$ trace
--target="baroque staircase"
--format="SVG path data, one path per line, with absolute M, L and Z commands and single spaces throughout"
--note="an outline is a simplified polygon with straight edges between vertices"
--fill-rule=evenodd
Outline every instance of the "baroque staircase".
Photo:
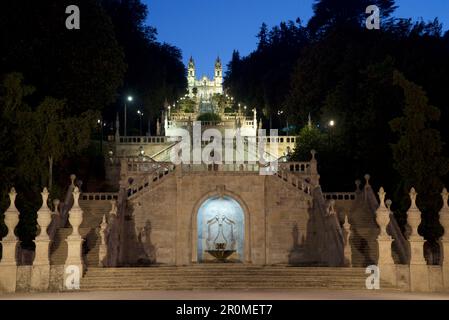
M 366 290 L 366 280 L 368 276 L 365 272 L 365 268 L 318 268 L 275 266 L 255 266 L 230 263 L 226 264 L 201 264 L 189 266 L 175 267 L 119 268 L 90 268 L 82 279 L 80 286 L 81 290 L 91 291 L 130 290 L 186 290 L 243 289 L 247 290 L 256 289 L 288 290 L 309 289 L 331 289 Z M 389 290 L 395 289 L 391 284 L 380 282 L 380 288 Z

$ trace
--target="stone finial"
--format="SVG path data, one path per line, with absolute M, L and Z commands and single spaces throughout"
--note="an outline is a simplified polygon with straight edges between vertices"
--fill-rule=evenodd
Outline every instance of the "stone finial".
M 386 194 L 382 186 L 379 190 L 378 194 L 380 199 L 380 204 L 377 210 L 376 211 L 376 221 L 378 225 L 380 228 L 380 232 L 378 238 L 378 239 L 385 240 L 391 239 L 386 230 L 387 227 L 390 221 L 390 215 L 389 211 L 385 205 L 385 198 Z
M 75 187 L 73 192 L 72 192 L 74 200 L 73 206 L 72 207 L 69 212 L 69 220 L 71 227 L 72 225 L 73 230 L 72 234 L 68 237 L 70 237 L 73 239 L 80 239 L 81 237 L 79 233 L 79 227 L 81 224 L 83 220 L 83 212 L 79 205 L 79 198 L 80 194 L 79 189 L 78 187 Z
M 78 187 L 75 187 L 73 192 L 72 192 L 74 200 L 73 207 L 79 207 L 79 200 L 80 192 Z
M 104 213 L 101 224 L 100 225 L 100 230 L 101 244 L 103 245 L 105 244 L 106 232 L 105 234 L 108 224 L 106 219 L 106 215 Z
M 110 201 L 111 205 L 111 209 L 109 213 L 109 215 L 113 215 L 116 216 L 117 214 L 117 207 L 116 200 L 112 200 Z
M 58 215 L 60 214 L 59 209 L 60 200 L 58 199 L 54 199 L 53 201 L 53 205 L 54 209 L 53 214 L 57 214 Z
M 47 229 L 51 222 L 51 212 L 47 204 L 49 193 L 46 186 L 41 194 L 42 198 L 42 203 L 43 201 L 41 208 L 38 210 L 37 215 L 37 222 L 40 229 L 40 233 L 38 237 L 36 237 L 36 240 L 49 240 L 49 236 L 47 232 Z
M 42 209 L 49 209 L 48 206 L 47 202 L 48 202 L 49 193 L 47 187 L 44 187 L 43 192 L 41 194 L 43 202 L 41 210 Z
M 355 179 L 356 191 L 356 192 L 361 190 L 360 189 L 361 182 L 358 178 L 356 181 Z
M 385 204 L 385 200 L 386 192 L 385 192 L 383 187 L 380 187 L 378 194 L 379 195 L 380 203 L 379 207 L 386 208 Z M 367 181 L 367 185 L 369 185 L 368 183 L 368 179 Z
M 310 152 L 312 156 L 311 162 L 312 161 L 316 161 L 316 160 L 315 156 L 316 152 L 313 148 Z
M 328 212 L 329 217 L 330 215 L 334 215 L 336 214 L 335 207 L 335 199 L 334 201 L 333 199 L 329 201 Z
M 345 230 L 349 231 L 350 230 L 350 226 L 351 226 L 348 219 L 348 215 L 345 215 L 345 218 L 343 226 Z
M 407 221 L 410 226 L 412 230 L 411 229 L 410 239 L 413 240 L 423 240 L 423 239 L 418 233 L 418 228 L 421 223 L 421 213 L 419 209 L 416 205 L 416 202 L 417 194 L 414 188 L 411 188 L 409 194 L 411 201 L 411 205 L 407 212 Z
M 417 208 L 416 203 L 417 193 L 413 187 L 412 187 L 409 193 L 409 194 L 411 201 L 411 208 Z
M 387 208 L 390 213 L 391 211 L 392 200 L 391 199 L 387 199 L 385 202 Z
M 369 174 L 365 174 L 364 176 L 365 182 L 365 187 L 371 185 L 369 184 L 370 176 Z
M 10 202 L 10 206 L 8 210 L 12 209 L 13 210 L 17 210 L 16 205 L 15 207 L 15 202 L 17 194 L 17 193 L 14 187 L 12 187 L 9 193 Z
M 75 186 L 75 182 L 76 176 L 75 174 L 71 174 L 70 177 L 71 182 L 71 186 L 75 187 L 73 186 Z
M 15 235 L 14 231 L 19 221 L 19 216 L 20 214 L 15 204 L 17 193 L 14 187 L 13 187 L 9 193 L 10 203 L 10 204 L 9 208 L 5 211 L 4 216 L 4 222 L 8 230 L 8 232 L 4 240 L 11 241 L 15 241 L 18 239 Z

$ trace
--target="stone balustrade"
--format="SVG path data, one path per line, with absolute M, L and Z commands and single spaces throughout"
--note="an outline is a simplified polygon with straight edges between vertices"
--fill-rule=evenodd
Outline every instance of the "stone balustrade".
M 152 173 L 142 179 L 139 182 L 135 183 L 128 187 L 128 197 L 130 197 L 145 189 L 146 190 L 156 183 L 158 182 L 170 173 L 175 171 L 176 170 L 176 166 L 172 166 L 160 168 L 156 170 Z
M 332 192 L 328 193 L 323 193 L 323 196 L 325 200 L 332 200 L 347 201 L 351 201 L 355 200 L 356 194 L 355 192 Z
M 120 136 L 118 142 L 120 144 L 160 144 L 174 142 L 178 140 L 179 139 L 175 137 L 165 136 Z
M 97 193 L 82 193 L 80 197 L 80 200 L 99 201 L 117 200 L 118 196 L 118 193 L 109 193 L 99 192 Z
M 174 164 L 170 162 L 160 162 L 146 161 L 142 160 L 139 156 L 134 158 L 128 158 L 126 164 L 127 162 L 127 170 L 129 173 L 140 172 L 152 172 L 160 168 L 168 167 L 170 166 L 174 166 Z
M 281 168 L 291 172 L 304 173 L 310 173 L 310 163 L 308 162 L 286 162 L 284 163 L 279 163 L 279 165 Z
M 277 172 L 277 176 L 299 190 L 300 190 L 308 194 L 311 194 L 312 190 L 313 189 L 311 184 L 298 176 L 291 173 L 291 172 L 281 168 Z
M 259 172 L 260 167 L 258 163 L 252 162 L 242 162 L 244 163 L 218 164 L 207 164 L 203 163 L 197 164 L 184 164 L 181 166 L 182 172 L 188 173 L 203 172 L 209 171 L 230 172 Z

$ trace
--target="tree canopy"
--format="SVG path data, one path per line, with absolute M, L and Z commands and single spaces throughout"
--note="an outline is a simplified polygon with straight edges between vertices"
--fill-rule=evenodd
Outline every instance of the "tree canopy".
M 405 195 L 405 189 L 413 185 L 421 190 L 420 195 L 425 211 L 426 203 L 435 202 L 435 196 L 425 192 L 428 188 L 439 194 L 443 183 L 449 183 L 445 165 L 449 150 L 444 147 L 449 136 L 449 127 L 435 120 L 437 110 L 443 120 L 449 117 L 449 92 L 446 87 L 449 82 L 449 32 L 442 34 L 442 26 L 438 19 L 428 22 L 394 18 L 395 0 L 366 1 L 362 0 L 316 0 L 313 6 L 314 14 L 305 26 L 300 21 L 284 22 L 270 28 L 262 23 L 258 36 L 258 42 L 254 51 L 243 57 L 235 50 L 228 68 L 225 83 L 230 93 L 239 100 L 263 110 L 265 118 L 271 120 L 269 125 L 280 127 L 281 114 L 298 129 L 300 144 L 291 157 L 300 160 L 309 150 L 299 149 L 313 147 L 319 149 L 318 155 L 322 186 L 326 190 L 354 190 L 353 181 L 367 173 L 371 174 L 375 189 L 382 185 L 388 190 L 394 191 L 393 206 L 403 210 L 404 206 L 399 203 Z M 368 5 L 377 5 L 380 10 L 380 29 L 367 30 L 365 20 L 369 15 L 365 10 Z M 423 116 L 422 130 L 413 129 L 412 119 L 409 113 L 411 109 Z M 404 146 L 414 140 L 414 135 L 419 135 L 418 146 L 415 151 L 405 151 Z M 309 113 L 314 127 L 307 128 Z M 428 150 L 429 157 L 421 155 L 419 150 Z M 401 192 L 396 192 L 396 186 L 401 186 Z

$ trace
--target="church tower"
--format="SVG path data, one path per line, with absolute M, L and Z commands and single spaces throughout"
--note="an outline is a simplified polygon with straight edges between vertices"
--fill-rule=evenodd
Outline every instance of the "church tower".
M 217 57 L 215 64 L 214 77 L 214 81 L 216 89 L 217 87 L 217 92 L 215 93 L 222 93 L 222 85 L 223 79 L 222 70 L 222 66 L 221 61 L 219 57 Z
M 195 66 L 194 61 L 192 57 L 191 56 L 188 65 L 188 73 L 187 77 L 189 94 L 191 97 L 193 93 L 192 91 L 195 84 Z

